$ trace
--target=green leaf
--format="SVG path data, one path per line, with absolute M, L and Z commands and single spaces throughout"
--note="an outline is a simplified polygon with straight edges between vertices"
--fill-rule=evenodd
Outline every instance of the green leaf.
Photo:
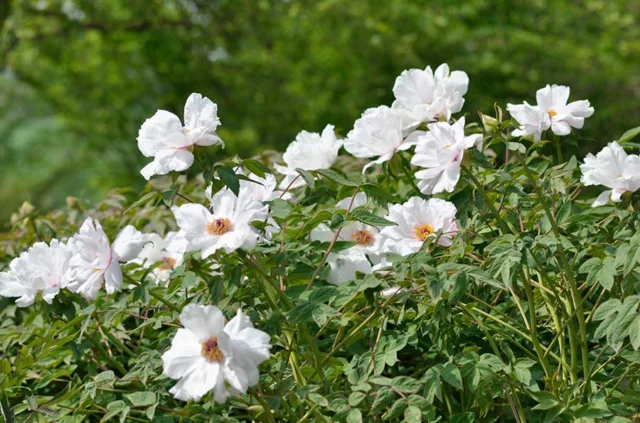
M 596 321 L 600 321 L 605 319 L 610 315 L 615 313 L 621 307 L 622 303 L 619 299 L 613 298 L 602 303 L 594 313 L 592 319 L 592 320 Z
M 439 364 L 427 370 L 423 378 L 424 383 L 423 396 L 429 404 L 433 403 L 435 397 L 441 398 L 440 373 L 442 371 L 443 365 Z
M 640 127 L 636 127 L 625 132 L 620 138 L 618 142 L 621 146 L 622 145 L 630 141 L 634 138 L 640 134 Z
M 610 292 L 614 282 L 614 277 L 616 273 L 615 264 L 614 258 L 608 256 L 602 261 L 602 266 L 596 274 L 596 278 L 601 286 Z
M 347 423 L 362 423 L 362 414 L 360 410 L 358 409 L 351 409 L 348 414 L 346 420 Z
M 554 407 L 560 403 L 558 399 L 553 395 L 547 392 L 542 391 L 540 392 L 536 392 L 531 394 L 536 398 L 539 404 L 532 408 L 532 410 L 548 410 Z
M 133 406 L 138 407 L 144 406 L 148 406 L 152 405 L 156 403 L 156 395 L 154 392 L 143 391 L 139 392 L 135 392 L 130 394 L 125 395 L 127 399 L 131 402 Z
M 316 170 L 315 172 L 341 185 L 353 187 L 357 187 L 359 184 L 351 182 L 346 178 L 336 171 L 331 169 L 322 169 L 320 170 Z
M 0 410 L 4 419 L 4 422 L 9 423 L 15 423 L 15 417 L 13 411 L 12 411 L 9 403 L 2 383 L 0 383 Z
M 407 407 L 404 412 L 404 418 L 407 423 L 421 423 L 422 421 L 422 413 L 420 409 L 414 405 L 410 405 L 412 406 Z
M 288 216 L 292 209 L 291 205 L 286 201 L 278 198 L 270 201 L 271 216 L 280 219 L 284 219 Z
M 634 350 L 640 349 L 640 313 L 636 318 L 634 322 L 630 325 L 628 331 L 631 344 Z
M 366 393 L 362 392 L 352 392 L 349 396 L 348 400 L 348 404 L 352 407 L 354 407 L 361 403 L 366 397 Z
M 313 189 L 315 185 L 315 179 L 313 175 L 309 172 L 305 170 L 298 168 L 296 168 L 296 170 L 302 177 L 311 190 L 312 189 Z
M 415 393 L 419 391 L 422 386 L 421 382 L 415 379 L 408 377 L 404 376 L 400 376 L 393 379 L 390 386 L 401 392 L 406 393 Z
M 640 303 L 640 296 L 635 295 L 626 298 L 623 303 L 614 322 L 612 325 L 607 338 L 611 346 L 623 341 L 628 334 L 631 326 L 634 320 L 638 315 L 638 307 Z
M 371 408 L 371 414 L 376 415 L 380 413 L 384 408 L 392 402 L 396 395 L 389 387 L 381 387 L 378 391 L 374 401 Z
M 452 386 L 459 390 L 463 389 L 462 377 L 458 368 L 455 364 L 451 363 L 447 363 L 441 373 L 441 376 L 444 381 L 448 383 Z
M 94 377 L 94 380 L 98 386 L 103 387 L 112 387 L 114 382 L 115 382 L 115 375 L 113 371 L 109 370 L 99 374 Z
M 393 419 L 401 415 L 408 406 L 408 402 L 406 398 L 397 399 L 387 413 L 383 416 L 383 420 L 388 420 Z
M 327 407 L 329 404 L 328 400 L 323 396 L 317 393 L 309 393 L 308 396 L 310 401 L 322 407 Z
M 129 206 L 124 212 L 125 214 L 132 210 L 137 208 L 145 204 L 154 200 L 158 201 L 160 197 L 160 193 L 156 191 L 153 191 L 146 194 Z
M 512 151 L 517 151 L 523 154 L 527 153 L 526 152 L 526 149 L 524 145 L 520 143 L 516 142 L 509 142 L 508 145 L 508 149 Z
M 373 226 L 394 226 L 397 224 L 374 214 L 365 209 L 356 209 L 347 215 L 347 219 L 353 221 L 359 221 L 368 225 Z
M 345 218 L 343 213 L 334 213 L 332 217 L 331 218 L 330 227 L 331 229 L 335 229 L 341 226 L 345 222 Z
M 178 186 L 174 185 L 169 189 L 163 192 L 162 194 L 162 198 L 164 203 L 167 207 L 171 207 L 178 190 Z
M 394 203 L 398 202 L 397 198 L 389 192 L 378 185 L 369 183 L 361 185 L 361 190 L 367 194 L 368 198 L 372 199 L 384 207 L 386 207 L 387 203 Z
M 463 413 L 459 413 L 451 417 L 450 423 L 473 423 L 477 420 L 475 420 L 475 416 L 473 412 L 465 412 Z
M 270 169 L 261 162 L 257 160 L 251 159 L 245 159 L 242 164 L 252 173 L 261 178 L 264 178 L 266 173 L 271 173 Z
M 240 185 L 240 181 L 237 174 L 231 167 L 227 166 L 217 166 L 216 170 L 217 170 L 218 175 L 221 180 L 236 196 L 239 194 Z

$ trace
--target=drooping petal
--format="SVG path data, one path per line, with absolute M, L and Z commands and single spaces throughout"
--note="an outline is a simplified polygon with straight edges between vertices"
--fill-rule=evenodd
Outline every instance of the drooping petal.
M 612 190 L 606 190 L 601 193 L 592 204 L 592 207 L 598 207 L 607 204 L 607 203 L 611 196 L 612 192 Z
M 113 253 L 114 259 L 122 262 L 126 262 L 134 259 L 141 251 L 144 245 L 148 241 L 148 237 L 144 236 L 141 232 L 131 225 L 127 225 L 118 235 L 114 241 L 111 247 Z
M 120 290 L 123 280 L 122 270 L 119 261 L 114 259 L 109 266 L 108 266 L 104 275 L 106 292 L 109 294 L 113 294 L 116 290 Z
M 181 378 L 178 383 L 171 388 L 169 392 L 177 399 L 185 401 L 198 401 L 206 394 L 212 390 L 220 383 L 220 365 L 217 363 L 208 363 L 203 360 L 202 364 L 194 370 Z

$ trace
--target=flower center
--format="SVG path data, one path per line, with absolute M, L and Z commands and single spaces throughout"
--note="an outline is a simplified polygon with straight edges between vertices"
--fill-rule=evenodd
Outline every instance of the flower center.
M 215 220 L 207 225 L 207 230 L 208 234 L 213 235 L 221 235 L 227 232 L 231 229 L 231 221 L 227 218 L 220 218 Z
M 362 245 L 371 246 L 374 241 L 374 235 L 369 231 L 365 229 L 361 229 L 363 230 L 359 230 L 352 232 L 351 239 L 358 244 Z
M 169 270 L 173 269 L 176 263 L 175 259 L 174 259 L 170 257 L 164 257 L 162 260 L 162 264 L 157 267 L 161 270 Z
M 416 236 L 418 240 L 424 241 L 427 237 L 435 232 L 434 228 L 431 225 L 427 224 L 423 224 L 418 226 L 417 226 L 414 231 Z
M 219 347 L 217 337 L 214 336 L 208 339 L 202 344 L 201 353 L 206 360 L 211 363 L 215 362 L 219 362 L 223 359 L 223 354 Z
M 558 113 L 555 110 L 551 109 L 547 111 L 547 115 L 548 114 L 550 118 L 552 118 L 556 116 L 557 116 Z

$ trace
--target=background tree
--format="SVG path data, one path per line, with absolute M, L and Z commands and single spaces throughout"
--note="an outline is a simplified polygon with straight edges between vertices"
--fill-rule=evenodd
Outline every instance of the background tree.
M 135 151 L 138 126 L 159 107 L 178 112 L 187 95 L 196 89 L 218 102 L 223 125 L 220 132 L 231 153 L 242 151 L 243 155 L 270 147 L 281 149 L 302 129 L 317 131 L 332 122 L 344 136 L 365 108 L 392 102 L 392 81 L 404 69 L 448 62 L 453 69 L 464 69 L 472 80 L 465 110 L 491 111 L 496 98 L 517 102 L 534 100 L 535 91 L 548 83 L 571 85 L 575 98 L 588 98 L 597 110 L 582 133 L 588 138 L 565 147 L 573 153 L 578 146 L 592 151 L 638 123 L 640 80 L 640 3 L 630 0 L 542 0 L 398 1 L 170 0 L 13 0 L 0 3 L 0 22 L 2 26 L 0 94 L 0 217 L 3 221 L 25 199 L 45 208 L 61 205 L 67 195 L 96 199 L 115 186 L 130 185 L 139 190 L 145 181 L 138 174 L 144 159 Z

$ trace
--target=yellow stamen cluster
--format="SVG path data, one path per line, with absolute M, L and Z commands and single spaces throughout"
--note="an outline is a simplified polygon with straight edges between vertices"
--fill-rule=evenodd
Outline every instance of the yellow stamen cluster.
M 157 267 L 161 270 L 169 270 L 173 269 L 176 263 L 175 259 L 174 259 L 170 257 L 164 257 L 162 260 L 162 264 Z
M 211 363 L 216 362 L 220 362 L 223 358 L 223 354 L 219 347 L 217 337 L 214 336 L 208 339 L 202 344 L 201 353 L 206 360 Z
M 427 237 L 435 232 L 434 228 L 431 225 L 427 224 L 423 224 L 418 226 L 417 226 L 414 231 L 416 236 L 418 240 L 424 241 Z
M 556 116 L 557 116 L 558 113 L 555 110 L 551 109 L 547 111 L 547 115 L 548 114 L 550 118 L 552 118 Z
M 369 246 L 373 245 L 374 239 L 374 235 L 369 231 L 365 229 L 357 230 L 352 233 L 351 237 L 352 241 L 356 242 L 357 244 Z
M 220 218 L 213 221 L 207 225 L 207 230 L 208 234 L 213 235 L 221 235 L 227 232 L 231 229 L 231 221 L 227 218 Z

